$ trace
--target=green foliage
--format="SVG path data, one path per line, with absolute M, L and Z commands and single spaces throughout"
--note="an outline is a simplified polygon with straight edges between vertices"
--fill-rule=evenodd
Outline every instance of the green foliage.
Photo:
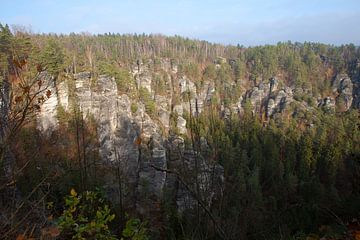
M 131 219 L 127 221 L 124 229 L 122 233 L 122 235 L 125 239 L 138 240 L 145 240 L 149 239 L 147 235 L 147 232 L 146 223 L 142 222 L 138 219 Z
M 317 113 L 318 123 L 310 127 L 301 127 L 303 119 L 281 120 L 271 120 L 265 127 L 251 112 L 251 107 L 248 102 L 240 119 L 236 117 L 223 121 L 215 112 L 203 113 L 193 123 L 188 125 L 192 130 L 196 140 L 198 134 L 205 137 L 212 153 L 202 153 L 217 157 L 211 159 L 224 166 L 225 185 L 221 204 L 214 203 L 212 208 L 215 215 L 218 211 L 222 214 L 217 216 L 227 231 L 231 239 L 261 239 L 264 233 L 267 239 L 276 239 L 280 237 L 278 230 L 279 226 L 283 229 L 282 236 L 287 239 L 302 232 L 307 236 L 315 231 L 321 237 L 326 235 L 318 230 L 320 226 L 336 221 L 333 216 L 357 216 L 358 208 L 354 201 L 359 201 L 359 194 L 352 194 L 358 190 L 359 175 L 354 173 L 354 169 L 360 169 L 360 163 L 358 159 L 359 145 L 354 147 L 353 142 L 359 142 L 359 130 L 353 127 L 359 125 L 359 120 L 354 117 L 360 113 L 351 112 L 341 115 L 337 115 Z M 344 182 L 348 182 L 346 189 L 342 188 Z M 335 233 L 343 237 L 343 231 Z M 328 213 L 326 209 L 331 209 L 332 213 Z M 334 228 L 342 227 L 335 224 Z M 352 209 L 347 212 L 343 209 Z M 354 214 L 349 214 L 351 210 Z
M 11 59 L 11 52 L 12 48 L 11 45 L 13 41 L 13 36 L 8 25 L 4 26 L 0 24 L 0 72 L 2 80 L 3 78 L 8 71 L 8 66 L 9 62 Z
M 53 39 L 49 39 L 46 44 L 44 48 L 41 52 L 40 59 L 39 59 L 43 69 L 47 70 L 52 75 L 56 76 L 62 71 L 65 66 L 64 65 L 64 57 L 65 59 L 64 51 L 61 45 L 57 41 Z
M 188 77 L 193 80 L 196 81 L 200 80 L 201 72 L 198 64 L 194 63 L 189 63 L 181 65 L 180 66 L 180 72 Z
M 138 109 L 138 105 L 136 103 L 132 102 L 131 105 L 130 109 L 131 107 L 131 112 L 134 113 L 136 113 Z
M 150 93 L 147 88 L 141 87 L 139 90 L 139 96 L 141 100 L 144 104 L 145 106 L 145 110 L 150 116 L 154 116 L 156 112 L 156 109 L 155 102 L 151 97 Z
M 120 94 L 126 93 L 132 97 L 133 97 L 135 89 L 135 83 L 129 71 L 126 69 L 118 67 L 113 64 L 106 62 L 100 62 L 98 69 L 100 74 L 105 74 L 109 76 L 114 77 L 117 85 L 118 90 Z
M 57 118 L 60 123 L 65 123 L 69 121 L 69 116 L 67 115 L 69 115 L 65 110 L 63 106 L 59 104 L 57 108 Z
M 214 80 L 216 77 L 216 70 L 214 65 L 213 64 L 206 66 L 206 67 L 203 72 L 203 78 L 205 79 L 209 79 Z
M 155 74 L 154 78 L 153 76 L 152 87 L 153 91 L 154 89 L 155 95 L 161 95 L 166 96 L 167 92 L 166 78 L 168 77 L 166 73 L 163 72 L 162 74 Z
M 116 239 L 109 229 L 109 223 L 115 219 L 115 215 L 110 213 L 110 209 L 108 205 L 106 205 L 104 200 L 101 196 L 99 192 L 95 192 L 87 191 L 81 194 L 77 194 L 75 190 L 72 189 L 69 196 L 65 197 L 65 210 L 59 218 L 57 223 L 61 231 L 61 235 L 69 239 L 111 239 Z

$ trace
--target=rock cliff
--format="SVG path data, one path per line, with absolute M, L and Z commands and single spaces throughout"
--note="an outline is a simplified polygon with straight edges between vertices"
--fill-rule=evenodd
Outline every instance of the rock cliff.
M 156 109 L 156 113 L 152 115 L 148 113 L 144 102 L 125 93 L 119 93 L 115 79 L 111 76 L 104 75 L 94 76 L 88 72 L 84 72 L 68 76 L 66 80 L 56 80 L 44 72 L 43 78 L 48 84 L 52 94 L 48 100 L 42 105 L 41 110 L 37 117 L 38 121 L 38 128 L 42 131 L 52 131 L 58 127 L 57 112 L 58 107 L 62 106 L 65 111 L 71 111 L 73 105 L 77 106 L 85 118 L 93 118 L 97 123 L 98 140 L 100 144 L 99 154 L 104 164 L 120 169 L 130 193 L 126 196 L 128 204 L 133 204 L 139 212 L 146 214 L 147 210 L 156 208 L 157 204 L 163 196 L 164 189 L 171 189 L 175 191 L 176 201 L 179 211 L 193 206 L 196 200 L 188 191 L 184 182 L 180 181 L 176 173 L 197 172 L 194 179 L 187 179 L 187 184 L 191 185 L 198 184 L 199 189 L 208 196 L 207 202 L 211 203 L 211 199 L 221 187 L 223 171 L 220 165 L 210 163 L 199 153 L 188 147 L 184 142 L 184 137 L 189 133 L 187 127 L 187 117 L 190 113 L 195 117 L 202 112 L 219 94 L 213 82 L 206 81 L 200 84 L 194 84 L 198 79 L 192 79 L 178 72 L 178 66 L 167 59 L 161 59 L 157 65 L 159 69 L 154 71 L 154 61 L 143 62 L 139 60 L 131 65 L 130 72 L 138 89 L 145 88 L 150 94 Z M 333 88 L 333 96 L 314 97 L 307 89 L 286 86 L 282 80 L 275 77 L 247 89 L 242 85 L 243 92 L 241 96 L 227 106 L 223 105 L 219 109 L 223 112 L 223 116 L 228 117 L 232 114 L 243 114 L 246 103 L 250 106 L 254 114 L 260 112 L 264 113 L 268 119 L 286 111 L 294 114 L 301 109 L 305 111 L 310 111 L 317 107 L 332 109 L 338 108 L 342 111 L 347 111 L 352 107 L 359 107 L 359 92 L 348 75 L 337 75 L 332 84 Z M 154 88 L 154 81 L 158 81 L 159 71 L 164 81 L 165 90 L 160 93 Z M 106 187 L 110 192 L 115 191 L 115 178 L 110 176 Z M 209 180 L 215 176 L 216 182 Z M 71 101 L 72 92 L 74 97 Z

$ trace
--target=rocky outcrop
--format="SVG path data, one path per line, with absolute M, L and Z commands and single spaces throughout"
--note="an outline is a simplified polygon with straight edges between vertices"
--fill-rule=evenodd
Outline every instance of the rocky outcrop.
M 94 81 L 89 73 L 82 73 L 74 75 L 75 81 L 75 87 L 76 101 L 84 117 L 93 117 L 98 124 L 98 139 L 100 143 L 99 153 L 101 158 L 106 164 L 110 164 L 121 167 L 125 179 L 132 186 L 136 185 L 138 168 L 139 154 L 139 149 L 134 143 L 139 133 L 139 126 L 133 122 L 130 108 L 131 104 L 130 100 L 127 95 L 118 96 L 117 87 L 114 79 L 104 75 L 100 76 L 91 87 L 91 82 Z M 108 189 L 112 189 L 112 184 L 109 180 Z
M 149 59 L 145 62 L 141 60 L 137 60 L 136 63 L 132 64 L 131 69 L 131 73 L 133 76 L 136 83 L 138 89 L 143 88 L 147 89 L 152 96 L 156 94 L 152 86 L 155 81 L 157 76 L 159 75 L 157 71 L 161 70 L 169 75 L 171 74 L 176 74 L 178 70 L 177 65 L 173 63 L 170 59 L 165 58 L 157 61 Z M 171 89 L 170 77 L 168 76 L 166 80 L 167 84 Z
M 180 92 L 181 94 L 188 93 L 191 95 L 195 96 L 196 94 L 196 88 L 194 83 L 185 76 L 179 80 L 179 84 Z
M 63 107 L 65 111 L 68 111 L 69 109 L 69 92 L 67 83 L 64 81 L 62 82 L 60 82 L 57 86 L 57 91 L 59 104 Z
M 259 111 L 263 105 L 267 102 L 270 95 L 270 84 L 268 83 L 260 83 L 259 85 L 254 87 L 246 93 L 246 100 L 250 102 L 254 110 L 252 111 Z
M 182 116 L 178 116 L 177 121 L 177 129 L 178 129 L 180 134 L 186 134 L 187 132 L 186 125 L 186 121 Z
M 77 99 L 77 103 L 80 109 L 85 116 L 90 113 L 94 114 L 94 112 L 92 111 L 96 111 L 99 110 L 98 107 L 93 108 L 92 104 L 92 92 L 90 88 L 91 84 L 91 74 L 88 72 L 84 72 L 82 73 L 74 74 L 73 79 L 74 77 L 75 85 L 75 90 Z M 95 114 L 96 116 L 98 113 Z
M 188 188 L 197 189 L 204 201 L 210 204 L 221 190 L 222 184 L 223 170 L 221 166 L 216 164 L 211 164 L 199 152 L 205 153 L 208 147 L 205 139 L 201 139 L 200 150 L 196 151 L 190 147 L 186 147 L 183 137 L 189 134 L 185 118 L 190 114 L 195 117 L 203 112 L 207 105 L 217 104 L 222 117 L 229 118 L 234 114 L 243 114 L 245 106 L 250 107 L 254 114 L 260 112 L 266 114 L 267 118 L 275 118 L 285 111 L 295 116 L 302 116 L 304 112 L 312 110 L 315 104 L 310 104 L 314 99 L 310 89 L 285 86 L 281 79 L 273 78 L 266 82 L 261 82 L 256 86 L 246 89 L 247 83 L 243 81 L 226 83 L 226 88 L 230 91 L 237 89 L 237 95 L 226 105 L 219 100 L 215 104 L 213 99 L 221 99 L 220 95 L 215 88 L 215 82 L 208 81 L 200 82 L 178 73 L 177 65 L 169 59 L 138 61 L 131 65 L 130 71 L 137 85 L 137 89 L 144 88 L 150 92 L 150 101 L 155 104 L 156 111 L 150 116 L 146 113 L 145 103 L 135 97 L 124 94 L 119 95 L 115 79 L 110 76 L 102 75 L 95 78 L 88 72 L 79 73 L 69 77 L 71 80 L 63 81 L 56 85 L 53 78 L 46 76 L 52 94 L 42 107 L 38 119 L 38 127 L 43 131 L 51 131 L 57 127 L 57 107 L 62 106 L 66 112 L 70 110 L 69 85 L 76 85 L 71 91 L 74 101 L 85 118 L 93 118 L 97 123 L 97 129 L 99 145 L 99 154 L 105 166 L 120 169 L 127 191 L 125 203 L 133 206 L 140 212 L 146 215 L 151 210 L 157 209 L 165 189 L 172 189 L 175 203 L 181 211 L 196 205 L 196 200 Z M 360 101 L 356 96 L 358 89 L 347 75 L 339 75 L 333 82 L 334 96 L 320 97 L 317 105 L 327 111 L 334 111 L 336 102 L 345 112 L 352 106 L 360 105 Z M 106 181 L 106 188 L 110 194 L 114 193 L 118 187 L 118 183 L 113 173 L 109 171 L 104 177 Z M 181 180 L 174 174 L 170 174 L 166 170 L 174 171 L 186 179 Z M 155 84 L 159 78 L 163 81 L 162 90 Z M 174 129 L 170 129 L 175 125 L 177 131 L 169 131 Z M 68 84 L 72 80 L 76 84 Z
M 341 74 L 337 75 L 333 82 L 332 86 L 333 88 L 333 92 L 339 94 L 336 98 L 337 109 L 340 111 L 347 111 L 352 106 L 353 100 L 353 84 L 350 78 L 345 74 Z
M 267 117 L 271 117 L 274 113 L 281 113 L 285 108 L 289 106 L 290 103 L 294 101 L 292 91 L 292 89 L 288 88 L 282 89 L 272 94 L 272 97 L 270 97 L 267 103 L 267 108 L 266 106 L 267 112 Z
M 263 108 L 265 109 L 267 117 L 271 117 L 276 113 L 280 113 L 290 105 L 290 103 L 294 101 L 293 92 L 294 90 L 289 87 L 285 87 L 279 90 L 278 89 L 279 84 L 277 78 L 271 78 L 268 83 L 261 83 L 257 86 L 254 87 L 250 90 L 245 93 L 245 98 L 241 97 L 240 98 L 237 105 L 233 106 L 233 110 L 237 109 L 237 112 L 241 113 L 242 111 L 244 101 L 249 101 L 251 104 L 252 109 L 253 107 L 253 112 L 258 111 Z
M 46 133 L 50 133 L 57 128 L 58 124 L 57 113 L 57 108 L 59 104 L 58 99 L 58 93 L 56 89 L 56 83 L 54 77 L 53 77 L 45 72 L 42 72 L 39 77 L 42 83 L 40 90 L 44 92 L 49 91 L 52 93 L 48 95 L 46 101 L 41 105 L 40 110 L 37 116 L 37 123 L 38 121 L 37 127 L 40 131 Z
M 160 199 L 162 195 L 163 189 L 166 179 L 166 172 L 156 170 L 156 168 L 165 169 L 167 168 L 167 159 L 166 150 L 164 146 L 163 140 L 159 126 L 146 114 L 144 106 L 140 106 L 133 119 L 136 125 L 140 127 L 140 136 L 143 142 L 139 145 L 139 149 L 141 156 L 139 159 L 138 180 L 138 184 L 136 188 L 137 196 L 136 195 L 137 203 L 137 209 L 144 214 L 150 210 L 156 209 L 154 206 Z
M 158 118 L 161 123 L 166 130 L 169 130 L 170 124 L 170 103 L 168 98 L 164 96 L 158 95 L 155 96 L 155 101 L 158 114 Z
M 152 87 L 151 89 L 152 83 L 152 75 L 150 69 L 150 67 L 151 63 L 145 64 L 142 61 L 138 60 L 132 67 L 132 71 L 131 71 L 137 85 L 137 86 L 138 89 L 142 88 L 146 88 L 151 94 L 152 92 Z
M 150 207 L 151 203 L 143 203 L 141 196 L 147 194 L 155 197 L 149 199 L 159 199 L 166 179 L 166 173 L 157 171 L 152 166 L 166 169 L 166 153 L 163 143 L 160 127 L 146 114 L 144 105 L 139 102 L 137 111 L 133 113 L 131 110 L 131 100 L 126 94 L 118 96 L 116 84 L 114 79 L 103 75 L 96 79 L 96 83 L 91 89 L 90 84 L 92 80 L 89 75 L 85 74 L 81 76 L 76 76 L 76 91 L 77 100 L 81 110 L 87 117 L 90 113 L 98 123 L 98 134 L 100 145 L 99 152 L 102 160 L 106 163 L 121 167 L 124 177 L 132 190 L 137 193 L 133 195 L 129 201 L 136 202 L 138 211 L 142 211 L 145 206 Z M 159 95 L 157 99 L 164 112 L 168 107 L 167 100 Z M 118 188 L 117 184 L 112 185 L 110 181 L 107 185 L 109 191 Z M 166 114 L 162 122 L 164 126 L 168 125 L 169 118 Z M 137 139 L 141 139 L 141 143 L 137 143 Z

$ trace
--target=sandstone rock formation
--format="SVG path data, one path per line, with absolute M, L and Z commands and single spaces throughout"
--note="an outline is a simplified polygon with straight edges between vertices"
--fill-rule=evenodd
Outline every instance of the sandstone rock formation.
M 130 71 L 137 89 L 144 88 L 148 90 L 156 108 L 156 114 L 150 116 L 146 111 L 145 104 L 137 98 L 123 94 L 119 95 L 115 79 L 108 75 L 93 76 L 88 71 L 68 76 L 67 80 L 56 82 L 52 77 L 44 73 L 43 77 L 48 84 L 52 94 L 42 107 L 38 117 L 38 127 L 41 131 L 50 132 L 58 127 L 57 112 L 59 105 L 66 111 L 78 108 L 84 118 L 93 118 L 97 123 L 98 140 L 100 144 L 99 149 L 99 154 L 104 164 L 114 168 L 119 168 L 126 182 L 128 191 L 126 202 L 133 205 L 139 212 L 146 214 L 148 209 L 155 209 L 158 203 L 163 196 L 165 189 L 172 189 L 179 210 L 193 207 L 197 200 L 188 190 L 176 175 L 167 171 L 180 173 L 183 177 L 190 173 L 197 173 L 189 175 L 186 184 L 195 189 L 197 184 L 201 195 L 206 196 L 206 202 L 210 203 L 212 199 L 221 189 L 223 170 L 221 166 L 207 161 L 200 153 L 186 146 L 184 139 L 189 133 L 187 126 L 186 118 L 191 114 L 195 117 L 203 112 L 210 104 L 214 98 L 219 96 L 214 82 L 205 81 L 198 85 L 197 79 L 191 79 L 182 74 L 178 74 L 178 67 L 172 60 L 162 58 L 159 62 L 150 61 L 144 62 L 139 60 L 131 65 Z M 218 107 L 224 118 L 229 118 L 233 114 L 243 114 L 245 105 L 249 103 L 254 114 L 260 112 L 265 113 L 267 118 L 272 118 L 286 111 L 294 115 L 304 111 L 312 111 L 313 107 L 309 102 L 316 101 L 310 90 L 292 86 L 286 86 L 279 78 L 272 78 L 248 89 L 242 81 L 227 84 L 230 90 L 240 83 L 242 94 L 226 106 L 220 101 Z M 320 97 L 318 101 L 318 107 L 333 111 L 336 102 L 344 112 L 348 110 L 353 106 L 360 106 L 359 93 L 358 88 L 347 75 L 339 75 L 334 80 L 332 85 L 335 97 L 331 96 Z M 159 68 L 165 82 L 165 89 L 160 94 L 153 88 L 154 78 L 160 72 L 154 72 L 154 68 Z M 111 193 L 115 191 L 118 186 L 115 177 L 109 172 L 105 188 Z M 201 145 L 202 150 L 208 147 L 204 138 Z M 74 100 L 69 99 L 73 90 Z M 70 80 L 75 87 L 70 89 Z M 173 131 L 172 126 L 178 131 Z

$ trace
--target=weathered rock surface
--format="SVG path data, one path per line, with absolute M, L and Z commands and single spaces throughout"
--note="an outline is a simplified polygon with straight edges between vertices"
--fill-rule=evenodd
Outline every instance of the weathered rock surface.
M 66 111 L 70 110 L 69 109 L 69 92 L 67 84 L 64 80 L 63 82 L 60 82 L 57 86 L 57 91 L 59 103 L 64 109 Z
M 179 131 L 180 134 L 186 134 L 187 132 L 186 125 L 186 121 L 182 116 L 178 116 L 177 121 L 177 127 Z
M 39 130 L 46 133 L 50 133 L 51 131 L 55 130 L 58 125 L 57 112 L 57 108 L 59 103 L 58 100 L 58 92 L 57 94 L 55 79 L 51 76 L 45 72 L 43 72 L 40 76 L 41 82 L 42 80 L 42 85 L 40 91 L 43 91 L 45 94 L 45 90 L 50 90 L 51 94 L 41 106 L 40 111 L 37 116 L 38 124 L 37 126 Z
M 333 92 L 337 92 L 339 94 L 336 98 L 336 102 L 338 106 L 338 110 L 341 111 L 347 111 L 352 106 L 353 100 L 353 84 L 350 78 L 345 74 L 339 74 L 335 79 L 333 83 Z
M 165 96 L 157 95 L 155 97 L 155 102 L 157 107 L 158 117 L 160 121 L 166 130 L 169 130 L 170 124 L 170 106 L 171 102 L 169 102 L 169 98 L 168 100 Z
M 285 88 L 273 93 L 271 98 L 269 98 L 267 105 L 267 116 L 269 117 L 273 115 L 275 113 L 281 113 L 293 100 L 294 102 L 292 91 L 290 88 Z

